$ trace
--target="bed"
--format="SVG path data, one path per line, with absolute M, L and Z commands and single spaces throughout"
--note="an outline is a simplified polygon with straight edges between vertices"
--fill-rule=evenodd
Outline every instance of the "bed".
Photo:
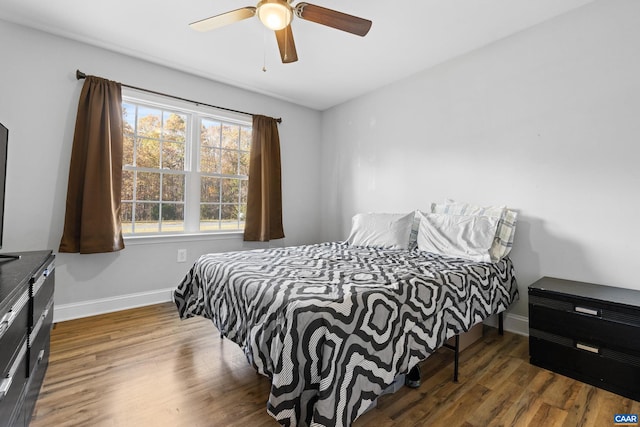
M 347 242 L 331 242 L 313 245 L 204 255 L 198 259 L 175 291 L 174 298 L 181 318 L 201 316 L 211 319 L 222 335 L 238 344 L 257 371 L 270 378 L 272 384 L 266 410 L 283 426 L 348 426 L 370 406 L 395 380 L 440 347 L 451 337 L 466 331 L 492 314 L 501 313 L 519 297 L 512 262 L 508 256 L 489 262 L 458 258 L 421 250 L 421 245 L 408 245 L 377 247 L 350 238 Z M 401 241 L 409 238 L 403 225 Z

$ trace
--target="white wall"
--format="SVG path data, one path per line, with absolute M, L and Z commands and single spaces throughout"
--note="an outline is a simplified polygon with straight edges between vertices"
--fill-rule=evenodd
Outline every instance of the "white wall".
M 506 204 L 520 213 L 513 255 L 522 300 L 513 307 L 512 315 L 527 316 L 527 286 L 544 275 L 640 289 L 636 271 L 640 233 L 637 217 L 640 207 L 640 2 L 633 0 L 603 0 L 557 18 L 452 61 L 323 112 L 323 188 L 322 221 L 324 241 L 347 236 L 352 214 L 362 211 L 405 211 L 428 208 L 430 203 L 449 198 L 483 205 Z
M 57 250 L 62 233 L 69 163 L 78 98 L 82 83 L 75 79 L 75 70 L 182 97 L 229 108 L 283 118 L 280 130 L 282 158 L 284 229 L 287 237 L 275 245 L 292 245 L 318 242 L 320 236 L 319 227 L 319 169 L 321 114 L 316 111 L 247 91 L 221 84 L 77 42 L 36 31 L 0 20 L 0 120 L 10 131 L 3 252 L 49 249 Z M 56 320 L 170 298 L 168 288 L 175 287 L 196 257 L 205 252 L 234 250 L 246 247 L 239 236 L 217 240 L 175 241 L 156 244 L 128 244 L 126 249 L 118 253 L 93 255 L 59 254 L 56 263 Z M 188 264 L 176 263 L 177 248 L 188 249 Z
M 636 22 L 640 12 L 640 2 L 632 0 L 603 0 L 322 113 L 90 46 L 0 21 L 0 119 L 10 130 L 10 143 L 3 252 L 57 248 L 62 231 L 67 178 L 77 101 L 82 83 L 75 80 L 75 69 L 130 84 L 241 110 L 284 118 L 280 129 L 282 145 L 285 241 L 276 244 L 299 244 L 346 238 L 352 214 L 361 211 L 409 211 L 448 197 L 480 204 L 507 204 L 521 212 L 513 255 L 522 299 L 511 312 L 517 316 L 527 316 L 526 287 L 543 274 L 639 289 L 634 272 L 634 243 L 640 239 L 640 229 L 633 220 L 640 207 L 639 143 L 640 127 L 640 27 Z M 179 281 L 192 261 L 201 253 L 244 248 L 238 236 L 227 239 L 133 244 L 120 253 L 92 255 L 58 254 L 55 302 L 65 315 L 82 314 L 167 298 L 166 291 Z M 188 248 L 188 264 L 176 264 L 177 248 Z

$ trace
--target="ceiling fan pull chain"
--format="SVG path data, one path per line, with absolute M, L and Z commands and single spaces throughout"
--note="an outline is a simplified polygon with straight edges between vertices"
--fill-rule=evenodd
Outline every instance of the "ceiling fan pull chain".
M 263 30 L 263 64 L 262 71 L 265 72 L 267 71 L 266 64 L 266 41 L 267 33 L 266 26 Z

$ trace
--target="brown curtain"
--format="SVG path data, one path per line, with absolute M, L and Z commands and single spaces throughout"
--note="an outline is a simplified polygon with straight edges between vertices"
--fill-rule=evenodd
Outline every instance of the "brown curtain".
M 244 236 L 244 241 L 268 241 L 272 239 L 284 238 L 282 219 L 281 163 L 280 158 L 280 148 L 279 137 L 276 119 L 270 117 L 255 115 L 253 119 L 251 153 L 250 158 L 247 208 Z
M 97 253 L 118 251 L 124 248 L 120 219 L 123 143 L 122 102 L 121 87 L 119 83 L 87 75 L 80 95 L 71 158 L 68 184 L 64 230 L 59 249 L 60 252 L 83 253 Z

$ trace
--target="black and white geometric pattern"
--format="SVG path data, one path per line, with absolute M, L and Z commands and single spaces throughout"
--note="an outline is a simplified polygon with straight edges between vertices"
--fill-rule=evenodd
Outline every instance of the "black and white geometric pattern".
M 512 263 L 507 257 L 494 265 L 444 257 L 416 250 L 389 250 L 355 246 L 334 242 L 315 245 L 203 255 L 194 265 L 174 293 L 180 317 L 186 318 L 198 315 L 211 319 L 222 335 L 238 344 L 257 371 L 271 379 L 272 385 L 266 409 L 283 426 L 349 426 L 401 374 L 426 358 L 452 336 L 465 331 L 488 316 L 505 310 L 518 296 Z

